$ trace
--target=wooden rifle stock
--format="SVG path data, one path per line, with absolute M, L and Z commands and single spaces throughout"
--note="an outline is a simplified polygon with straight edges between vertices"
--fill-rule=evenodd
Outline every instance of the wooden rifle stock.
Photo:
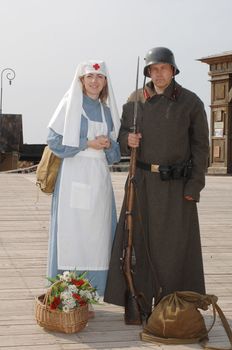
M 129 169 L 129 173 L 127 185 L 126 198 L 126 208 L 124 228 L 125 237 L 124 240 L 124 246 L 122 262 L 122 268 L 127 286 L 125 294 L 125 314 L 124 316 L 126 324 L 137 325 L 142 324 L 142 315 L 147 318 L 149 315 L 142 306 L 142 301 L 148 305 L 142 293 L 138 294 L 135 288 L 133 278 L 133 269 L 132 265 L 133 257 L 133 213 L 135 197 L 135 181 L 134 181 L 136 169 L 137 148 L 131 148 L 131 153 Z M 139 65 L 139 56 L 138 59 L 137 65 L 136 86 L 136 90 L 134 107 L 134 111 L 133 132 L 136 133 L 137 131 L 137 124 L 136 126 L 138 107 L 138 87 Z M 145 246 L 147 251 L 147 255 L 150 262 L 151 268 L 154 274 L 154 279 L 156 287 L 156 303 L 158 302 L 161 295 L 162 289 L 159 283 L 156 272 L 152 264 L 148 248 L 145 241 Z
M 136 158 L 137 148 L 132 148 L 131 153 L 128 179 L 126 197 L 126 204 L 125 227 L 125 247 L 124 249 L 122 270 L 123 270 L 127 287 L 125 295 L 125 324 L 142 324 L 139 302 L 138 304 L 138 297 L 134 286 L 132 274 L 132 264 L 133 242 L 133 209 L 135 193 L 134 184 L 134 180 L 136 168 Z M 136 125 L 138 105 L 138 88 L 139 66 L 139 56 L 138 58 L 137 64 L 136 85 L 136 90 L 134 108 L 133 133 L 136 133 Z
M 134 179 L 136 167 L 136 157 L 137 149 L 132 147 L 130 162 L 128 181 L 127 187 L 126 204 L 125 230 L 127 245 L 124 251 L 123 266 L 123 270 L 126 282 L 127 287 L 125 295 L 125 324 L 131 324 L 138 325 L 142 323 L 140 308 L 136 292 L 133 281 L 132 272 L 132 255 L 133 243 L 132 245 L 133 237 L 133 208 L 135 192 L 134 185 Z

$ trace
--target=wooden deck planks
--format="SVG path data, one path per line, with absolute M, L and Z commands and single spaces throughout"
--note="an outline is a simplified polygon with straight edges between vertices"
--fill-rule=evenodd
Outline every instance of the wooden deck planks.
M 0 350 L 45 350 L 114 349 L 145 349 L 174 350 L 201 349 L 197 344 L 170 346 L 145 343 L 139 340 L 140 326 L 125 326 L 123 320 L 123 308 L 105 304 L 96 306 L 96 316 L 81 333 L 69 335 L 47 332 L 36 324 L 33 313 L 34 297 L 42 293 L 46 285 L 46 263 L 50 205 L 51 197 L 38 192 L 34 184 L 34 175 L 26 175 L 0 174 Z M 219 295 L 219 303 L 232 325 L 232 177 L 208 176 L 206 187 L 201 196 L 201 201 L 199 205 L 199 216 L 201 228 L 202 246 L 207 292 Z M 127 173 L 112 173 L 112 178 L 117 205 L 117 209 L 119 214 L 123 195 L 123 188 Z M 228 346 L 228 341 L 221 325 L 219 320 L 210 335 L 211 342 L 220 347 Z M 205 318 L 208 325 L 212 320 L 211 312 L 207 312 Z

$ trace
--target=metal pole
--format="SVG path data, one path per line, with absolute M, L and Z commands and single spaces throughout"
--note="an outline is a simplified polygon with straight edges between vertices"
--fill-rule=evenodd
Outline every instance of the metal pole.
M 16 74 L 14 70 L 10 68 L 6 68 L 1 71 L 1 82 L 0 99 L 0 115 L 2 115 L 2 108 L 3 92 L 3 73 L 8 71 L 8 73 L 6 73 L 6 77 L 9 81 L 10 86 L 11 84 L 13 79 L 15 78 Z

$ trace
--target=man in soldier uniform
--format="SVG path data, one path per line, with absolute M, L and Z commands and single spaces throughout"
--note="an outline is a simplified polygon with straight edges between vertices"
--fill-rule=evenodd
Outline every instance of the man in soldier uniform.
M 179 72 L 172 51 L 163 47 L 157 47 L 148 51 L 145 59 L 144 76 L 152 79 L 137 92 L 139 99 L 138 106 L 137 133 L 132 133 L 134 104 L 136 92 L 132 94 L 123 109 L 122 122 L 119 138 L 122 155 L 129 155 L 131 148 L 137 147 L 137 164 L 134 182 L 136 192 L 133 211 L 133 245 L 136 262 L 133 268 L 133 279 L 136 292 L 144 295 L 146 315 L 151 312 L 152 301 L 157 298 L 157 291 L 162 288 L 161 297 L 176 291 L 186 290 L 205 293 L 205 288 L 199 228 L 197 208 L 196 204 L 199 200 L 201 191 L 205 184 L 205 175 L 207 164 L 209 147 L 208 142 L 208 125 L 203 103 L 196 94 L 182 87 L 175 81 L 175 77 Z M 118 305 L 124 305 L 126 285 L 120 263 L 123 253 L 125 237 L 124 226 L 126 208 L 124 200 L 114 242 L 104 301 Z

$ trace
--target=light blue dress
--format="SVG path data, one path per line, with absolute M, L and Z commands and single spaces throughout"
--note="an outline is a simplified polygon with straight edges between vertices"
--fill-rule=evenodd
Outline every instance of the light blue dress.
M 57 264 L 57 222 L 58 198 L 60 183 L 60 177 L 61 171 L 59 171 L 58 177 L 52 199 L 50 229 L 48 253 L 48 277 L 54 277 L 63 271 L 58 271 Z M 81 122 L 80 143 L 79 148 L 62 145 L 62 135 L 57 134 L 54 130 L 50 129 L 48 134 L 47 143 L 52 151 L 61 158 L 72 157 L 82 150 L 84 150 L 87 146 L 88 121 L 82 114 Z M 100 102 L 98 100 L 94 100 L 83 94 L 83 107 L 90 120 L 98 122 L 102 121 Z M 108 270 L 103 270 L 101 271 L 88 271 L 87 277 L 91 280 L 92 284 L 97 288 L 99 295 L 104 295 L 104 292 Z M 109 165 L 120 161 L 120 152 L 118 143 L 111 139 L 111 147 L 105 150 L 106 158 Z M 108 129 L 108 137 L 114 126 L 113 125 L 110 110 L 107 106 L 104 106 L 104 111 Z M 112 214 L 112 238 L 113 238 L 117 222 L 116 209 L 114 195 L 113 193 Z

